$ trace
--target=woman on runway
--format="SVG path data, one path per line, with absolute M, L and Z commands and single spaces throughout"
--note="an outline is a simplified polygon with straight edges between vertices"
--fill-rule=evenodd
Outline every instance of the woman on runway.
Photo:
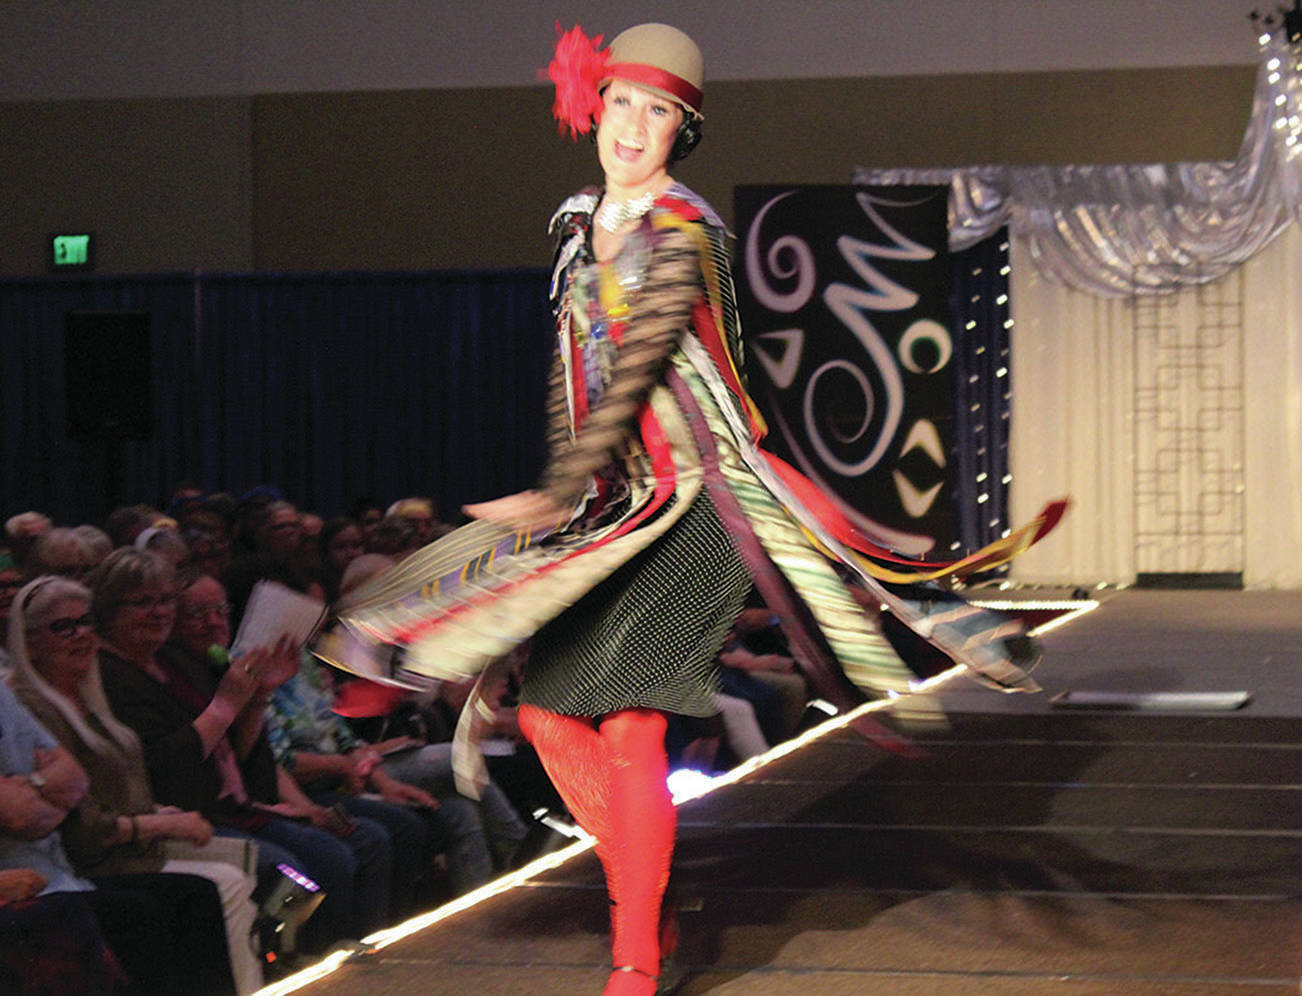
M 674 925 L 660 914 L 676 834 L 664 743 L 667 714 L 713 715 L 716 655 L 753 582 L 779 617 L 808 667 L 816 693 L 847 709 L 868 693 L 906 692 L 911 675 L 852 597 L 828 559 L 831 555 L 907 623 L 917 624 L 928 609 L 885 588 L 877 577 L 907 578 L 907 567 L 848 525 L 798 474 L 760 449 L 764 423 L 745 389 L 724 225 L 710 206 L 669 172 L 702 138 L 703 59 L 692 39 L 666 24 L 643 24 L 624 31 L 605 50 L 577 28 L 561 37 L 549 73 L 557 85 L 556 116 L 573 137 L 593 130 L 604 183 L 567 198 L 551 220 L 558 247 L 552 288 L 559 344 L 552 370 L 549 415 L 550 460 L 539 488 L 466 508 L 476 521 L 413 556 L 344 605 L 340 619 L 363 643 L 401 645 L 401 664 L 385 666 L 447 678 L 475 673 L 523 639 L 532 637 L 519 720 L 572 814 L 594 837 L 612 902 L 613 966 L 605 994 L 656 993 L 663 961 L 674 945 Z M 1029 679 L 1009 661 L 1003 633 L 981 634 L 991 620 L 977 611 L 953 613 L 953 655 L 1004 687 L 1028 687 Z M 473 729 L 476 711 L 469 706 L 462 727 Z

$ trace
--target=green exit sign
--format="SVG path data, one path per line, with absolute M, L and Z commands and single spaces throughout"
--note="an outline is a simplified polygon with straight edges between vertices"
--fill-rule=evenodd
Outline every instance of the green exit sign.
M 75 271 L 87 271 L 93 269 L 94 261 L 94 238 L 92 233 L 63 233 L 51 235 L 49 245 L 49 267 L 52 272 Z

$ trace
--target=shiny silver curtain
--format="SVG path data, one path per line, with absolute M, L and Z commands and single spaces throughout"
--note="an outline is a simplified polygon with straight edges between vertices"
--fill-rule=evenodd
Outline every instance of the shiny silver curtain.
M 1213 281 L 1260 252 L 1302 211 L 1302 56 L 1277 35 L 1261 38 L 1261 61 L 1251 118 L 1234 162 L 1131 165 L 977 166 L 954 169 L 856 169 L 853 180 L 866 184 L 949 184 L 951 249 L 964 249 L 1007 225 L 1015 239 L 1025 240 L 1029 260 L 1041 273 L 1077 290 L 1109 297 L 1171 292 L 1181 287 Z

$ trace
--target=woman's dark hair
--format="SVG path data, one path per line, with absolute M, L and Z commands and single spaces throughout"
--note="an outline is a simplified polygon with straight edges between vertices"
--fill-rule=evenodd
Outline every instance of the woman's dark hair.
M 668 163 L 675 163 L 686 158 L 699 143 L 702 136 L 702 119 L 684 110 L 682 121 L 680 125 L 668 158 Z

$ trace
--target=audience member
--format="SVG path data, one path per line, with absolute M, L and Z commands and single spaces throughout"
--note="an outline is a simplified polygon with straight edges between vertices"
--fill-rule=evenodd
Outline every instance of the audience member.
M 299 518 L 300 534 L 300 545 L 298 553 L 298 557 L 309 563 L 316 563 L 319 558 L 319 545 L 321 532 L 324 524 L 323 518 L 315 512 L 300 512 Z
M 367 495 L 354 500 L 347 513 L 358 525 L 362 531 L 364 544 L 368 542 L 371 534 L 384 516 L 383 508 Z
M 216 492 L 207 496 L 199 509 L 187 516 L 187 525 L 192 525 L 212 531 L 226 546 L 226 552 L 229 557 L 239 516 L 239 502 L 233 495 L 225 492 Z
M 440 522 L 433 500 L 426 497 L 408 497 L 393 503 L 386 513 L 386 517 L 402 519 L 414 525 L 416 530 L 415 542 L 417 547 L 426 545 L 450 530 Z
M 166 505 L 165 511 L 168 516 L 180 523 L 186 515 L 201 505 L 203 500 L 203 490 L 194 482 L 187 480 L 183 480 L 176 485 Z
M 301 524 L 299 512 L 291 502 L 276 500 L 265 505 L 255 527 L 253 551 L 234 558 L 225 578 L 225 584 L 233 609 L 236 627 L 255 584 L 261 580 L 276 580 L 297 591 L 305 591 L 316 579 L 303 563 L 301 555 Z
M 234 989 L 226 949 L 225 932 L 216 888 L 207 878 L 171 873 L 111 875 L 94 882 L 76 875 L 63 850 L 58 828 L 85 796 L 88 781 L 79 764 L 20 703 L 6 684 L 0 681 L 0 805 L 0 869 L 33 871 L 45 882 L 37 895 L 81 893 L 129 978 L 131 994 L 151 996 L 162 993 L 231 993 Z
M 18 596 L 9 645 L 14 667 L 14 688 L 21 701 L 76 758 L 90 778 L 89 794 L 64 824 L 63 843 L 78 872 L 92 878 L 131 872 L 180 872 L 209 878 L 217 886 L 223 904 L 231 966 L 239 993 L 251 993 L 262 985 L 260 965 L 251 948 L 251 934 L 256 912 L 251 899 L 254 883 L 243 871 L 203 846 L 212 838 L 212 826 L 197 812 L 157 808 L 152 797 L 140 742 L 133 732 L 114 718 L 103 693 L 96 656 L 97 642 L 91 620 L 89 590 L 72 579 L 46 575 L 31 581 Z M 163 842 L 187 842 L 186 857 L 165 854 Z
M 42 513 L 35 511 L 28 511 L 11 517 L 6 521 L 4 529 L 5 542 L 20 570 L 26 570 L 26 559 L 32 545 L 38 537 L 52 527 L 52 521 Z
M 767 739 L 774 743 L 787 739 L 797 731 L 805 715 L 810 693 L 798 660 L 791 652 L 776 617 L 769 609 L 758 604 L 752 604 L 741 611 L 719 660 L 729 672 L 725 677 L 724 691 L 759 703 L 756 710 Z M 766 694 L 757 684 L 770 689 Z
M 105 524 L 105 529 L 112 541 L 115 548 L 132 545 L 140 533 L 166 519 L 161 512 L 149 505 L 137 504 L 115 508 L 109 515 Z
M 180 574 L 175 623 L 169 645 L 160 652 L 176 681 L 163 686 L 124 667 L 118 686 L 107 689 L 115 711 L 141 736 L 156 796 L 165 802 L 200 811 L 215 824 L 218 834 L 257 842 L 260 880 L 265 884 L 276 880 L 278 864 L 293 866 L 321 885 L 326 897 L 301 934 L 301 948 L 316 952 L 345 937 L 360 938 L 383 924 L 393 864 L 393 844 L 384 827 L 366 819 L 348 820 L 311 800 L 276 762 L 263 730 L 263 713 L 272 688 L 298 668 L 294 648 L 273 654 L 254 651 L 227 665 L 230 607 L 220 581 L 193 571 Z M 164 578 L 164 568 L 149 569 L 138 563 L 121 565 L 145 578 Z M 234 756 L 235 768 L 222 759 Z
M 141 532 L 132 545 L 136 549 L 156 556 L 172 565 L 174 569 L 179 567 L 190 557 L 190 551 L 175 525 L 159 525 L 150 527 Z
M 365 541 L 366 552 L 387 556 L 399 560 L 420 548 L 420 532 L 417 524 L 409 519 L 395 516 L 384 516 L 369 533 Z
M 83 577 L 92 565 L 94 554 L 88 543 L 75 529 L 64 527 L 52 527 L 36 539 L 31 548 L 25 567 L 27 577 L 32 578 L 42 575 L 61 575 L 73 578 Z
M 520 647 L 512 656 L 511 667 L 501 673 L 497 684 L 485 692 L 484 704 L 493 710 L 494 722 L 484 733 L 484 740 L 492 744 L 484 757 L 490 778 L 486 799 L 494 800 L 499 789 L 517 814 L 529 815 L 543 809 L 555 814 L 565 808 L 531 746 L 519 730 L 517 711 L 520 668 L 527 656 L 527 647 Z M 440 745 L 450 765 L 450 746 L 461 713 L 476 682 L 472 681 L 441 683 L 436 690 L 426 693 L 411 693 L 382 716 L 370 712 L 365 719 L 353 720 L 350 725 L 365 737 L 369 732 L 376 743 L 404 735 L 420 743 Z M 342 704 L 357 684 L 373 684 L 365 681 L 344 685 L 335 710 L 352 717 L 358 710 L 345 710 Z M 444 793 L 452 791 L 455 785 L 430 790 L 446 804 Z
M 214 504 L 215 496 L 210 496 L 201 503 L 192 507 L 178 520 L 180 533 L 189 550 L 189 556 L 182 566 L 194 568 L 216 577 L 223 577 L 229 568 L 231 556 L 231 523 Z
M 93 568 L 103 561 L 114 548 L 113 541 L 107 532 L 93 525 L 83 524 L 73 528 L 75 533 L 81 537 L 90 553 L 89 568 Z
M 329 678 L 310 655 L 303 655 L 296 674 L 273 691 L 265 716 L 268 739 L 279 763 L 314 801 L 325 806 L 340 806 L 354 817 L 373 820 L 383 825 L 394 839 L 392 901 L 397 910 L 409 909 L 415 901 L 416 889 L 430 867 L 429 827 L 417 810 L 435 811 L 440 805 L 426 790 L 398 780 L 382 767 L 380 753 L 371 746 L 357 741 L 342 718 L 332 712 L 333 696 L 328 684 Z
M 279 489 L 266 485 L 259 485 L 243 493 L 236 501 L 232 530 L 232 559 L 239 559 L 245 555 L 255 553 L 257 549 L 257 534 L 265 518 L 266 511 L 269 505 L 275 502 L 285 500 Z
M 323 525 L 319 538 L 319 554 L 322 566 L 324 583 L 328 600 L 332 602 L 338 597 L 345 570 L 351 562 L 364 554 L 363 531 L 352 518 L 340 516 L 327 520 Z

